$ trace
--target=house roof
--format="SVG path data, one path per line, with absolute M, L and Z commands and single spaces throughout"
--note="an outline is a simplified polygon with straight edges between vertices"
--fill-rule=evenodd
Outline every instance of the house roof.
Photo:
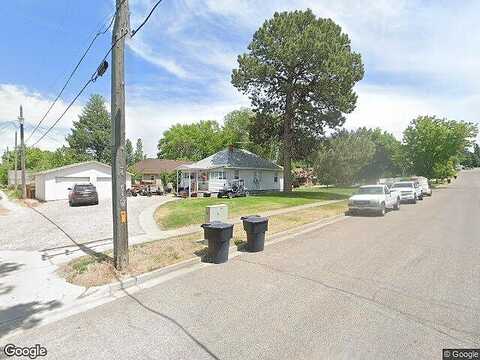
M 255 154 L 243 149 L 227 148 L 195 163 L 178 167 L 178 169 L 208 169 L 221 167 L 230 168 L 239 168 L 260 169 L 283 170 L 283 168 L 269 160 L 264 159 Z
M 36 172 L 32 174 L 33 176 L 46 174 L 63 170 L 77 167 L 89 164 L 94 164 L 102 166 L 106 168 L 111 169 L 111 166 L 100 162 L 99 161 L 91 160 L 93 161 L 88 161 L 76 163 L 60 167 L 50 169 L 38 172 Z M 133 175 L 131 173 L 127 172 L 129 175 Z
M 145 159 L 138 162 L 134 165 L 135 170 L 140 173 L 157 174 L 167 171 L 173 171 L 179 166 L 183 165 L 192 164 L 192 161 L 183 161 L 163 159 Z

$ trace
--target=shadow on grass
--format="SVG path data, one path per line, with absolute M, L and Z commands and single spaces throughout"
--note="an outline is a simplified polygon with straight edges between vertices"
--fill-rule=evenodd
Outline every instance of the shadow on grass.
M 270 197 L 287 198 L 298 199 L 298 198 L 310 200 L 340 200 L 347 199 L 352 195 L 339 192 L 333 192 L 335 191 L 330 192 L 312 191 L 294 191 L 292 192 L 276 192 L 256 194 L 252 194 L 252 196 L 261 197 Z

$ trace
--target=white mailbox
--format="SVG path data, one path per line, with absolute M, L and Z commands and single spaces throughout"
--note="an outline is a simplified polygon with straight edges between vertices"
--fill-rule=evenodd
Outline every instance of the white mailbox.
M 226 222 L 228 219 L 228 206 L 224 204 L 218 204 L 220 205 L 216 205 L 208 206 L 206 207 L 206 211 L 205 222 L 208 223 L 214 221 L 219 221 Z

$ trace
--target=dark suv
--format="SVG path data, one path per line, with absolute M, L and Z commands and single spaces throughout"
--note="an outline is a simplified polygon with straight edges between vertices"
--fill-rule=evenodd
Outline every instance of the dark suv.
M 98 194 L 95 186 L 91 184 L 75 184 L 73 188 L 69 188 L 70 191 L 69 196 L 69 206 L 73 206 L 81 204 L 94 205 L 98 205 Z

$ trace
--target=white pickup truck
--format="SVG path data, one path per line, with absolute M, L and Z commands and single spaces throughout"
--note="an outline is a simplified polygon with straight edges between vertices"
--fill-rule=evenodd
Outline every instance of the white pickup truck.
M 395 189 L 399 193 L 402 202 L 408 202 L 416 204 L 417 200 L 423 200 L 423 196 L 422 189 L 420 185 L 417 181 L 400 181 L 393 184 L 391 188 L 393 190 Z
M 361 212 L 374 212 L 383 217 L 388 209 L 399 210 L 400 208 L 400 195 L 396 190 L 391 191 L 387 185 L 367 185 L 359 187 L 358 193 L 349 198 L 348 204 L 349 208 L 349 212 L 353 214 Z

